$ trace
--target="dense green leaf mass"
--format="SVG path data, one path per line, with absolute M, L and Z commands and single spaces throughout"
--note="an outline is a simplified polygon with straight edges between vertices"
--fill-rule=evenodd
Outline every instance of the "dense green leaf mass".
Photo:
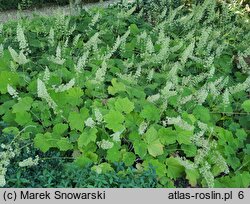
M 59 159 L 66 159 L 72 168 L 88 169 L 99 174 L 112 174 L 115 170 L 115 163 L 123 163 L 126 169 L 132 168 L 141 175 L 153 166 L 157 177 L 157 187 L 174 187 L 179 181 L 184 182 L 186 186 L 199 187 L 249 187 L 250 179 L 249 173 L 250 167 L 250 114 L 249 97 L 250 79 L 249 75 L 250 37 L 249 17 L 216 0 L 201 0 L 199 4 L 189 4 L 178 7 L 181 1 L 152 0 L 111 6 L 107 8 L 96 8 L 88 10 L 78 10 L 75 16 L 36 17 L 7 23 L 0 27 L 0 134 L 1 152 L 6 152 L 9 144 L 15 152 L 14 158 L 7 158 L 8 162 L 0 162 L 0 167 L 7 170 L 0 172 L 2 177 L 11 178 L 7 168 L 12 161 L 28 159 L 28 154 L 23 158 L 18 157 L 21 151 L 27 150 L 33 158 L 37 155 L 50 155 L 53 151 Z M 39 160 L 39 166 L 45 160 L 53 159 L 45 157 Z M 119 174 L 128 174 L 124 168 Z M 25 149 L 34 144 L 35 149 Z M 23 173 L 22 168 L 16 171 Z M 78 183 L 71 180 L 78 187 Z M 7 181 L 8 186 L 12 183 Z

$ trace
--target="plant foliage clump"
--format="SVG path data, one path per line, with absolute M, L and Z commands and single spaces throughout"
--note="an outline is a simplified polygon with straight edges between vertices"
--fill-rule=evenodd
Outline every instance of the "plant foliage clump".
M 250 183 L 249 165 L 250 157 L 249 133 L 250 129 L 250 110 L 249 95 L 250 87 L 249 50 L 250 31 L 249 18 L 238 14 L 230 10 L 226 3 L 219 3 L 215 0 L 206 0 L 199 4 L 174 6 L 170 5 L 155 9 L 144 11 L 150 7 L 141 6 L 141 2 L 117 4 L 108 8 L 97 8 L 90 10 L 82 10 L 79 15 L 71 16 L 60 15 L 54 18 L 38 18 L 7 23 L 0 27 L 0 116 L 5 126 L 2 131 L 2 135 L 15 135 L 2 143 L 0 158 L 0 185 L 5 185 L 9 163 L 21 154 L 21 150 L 30 144 L 43 153 L 57 151 L 60 157 L 68 157 L 72 159 L 72 164 L 82 169 L 91 167 L 92 171 L 102 174 L 114 171 L 115 164 L 122 162 L 128 169 L 133 167 L 139 171 L 147 171 L 152 165 L 155 170 L 159 187 L 173 187 L 181 178 L 190 186 L 215 187 L 248 187 Z M 22 158 L 21 166 L 32 167 L 45 158 L 33 156 L 30 158 Z M 162 0 L 160 5 L 167 1 Z

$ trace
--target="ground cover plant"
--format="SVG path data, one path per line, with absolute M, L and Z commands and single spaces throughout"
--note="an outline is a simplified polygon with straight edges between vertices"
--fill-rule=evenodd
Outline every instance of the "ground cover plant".
M 80 11 L 78 15 L 70 16 L 59 15 L 53 18 L 36 17 L 32 20 L 24 19 L 17 22 L 10 22 L 0 26 L 0 115 L 1 119 L 0 185 L 16 186 L 20 184 L 11 184 L 15 170 L 25 178 L 25 171 L 36 171 L 37 165 L 49 167 L 49 158 L 59 157 L 64 165 L 83 171 L 88 168 L 101 176 L 115 172 L 129 174 L 127 169 L 140 172 L 155 171 L 157 178 L 157 186 L 150 182 L 142 187 L 178 187 L 181 183 L 186 187 L 249 187 L 250 183 L 249 165 L 250 157 L 249 133 L 250 129 L 250 102 L 249 98 L 250 84 L 250 50 L 249 46 L 250 36 L 249 16 L 232 12 L 227 4 L 213 0 L 206 0 L 185 7 L 180 1 L 163 1 L 149 1 L 119 4 L 106 8 L 98 8 Z M 124 170 L 116 170 L 116 163 L 122 163 Z M 46 187 L 45 182 L 39 179 L 41 187 Z M 149 180 L 154 181 L 153 173 Z M 22 185 L 33 186 L 29 183 Z

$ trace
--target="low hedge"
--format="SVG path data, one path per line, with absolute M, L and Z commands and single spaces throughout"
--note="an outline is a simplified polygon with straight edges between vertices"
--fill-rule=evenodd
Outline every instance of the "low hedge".
M 17 165 L 13 165 L 8 171 L 7 177 L 7 183 L 5 187 L 9 188 L 42 188 L 40 187 L 47 188 L 157 188 L 157 177 L 155 171 L 151 169 L 147 171 L 139 172 L 134 168 L 130 167 L 126 169 L 122 163 L 117 163 L 114 169 L 115 171 L 104 173 L 99 174 L 91 170 L 91 167 L 80 168 L 75 166 L 71 163 L 66 164 L 63 161 L 55 159 L 51 160 L 44 162 L 40 165 L 29 168 L 22 168 Z

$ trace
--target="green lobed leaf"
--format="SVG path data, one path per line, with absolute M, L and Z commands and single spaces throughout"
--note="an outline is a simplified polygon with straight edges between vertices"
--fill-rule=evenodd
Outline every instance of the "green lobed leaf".
M 75 161 L 74 162 L 76 165 L 82 168 L 83 168 L 93 163 L 91 159 L 90 159 L 84 155 L 80 155 L 82 156 L 77 157 Z
M 134 153 L 131 152 L 127 152 L 123 154 L 123 159 L 122 160 L 125 164 L 127 166 L 132 166 L 134 164 L 136 157 L 134 154 Z
M 124 117 L 120 112 L 114 110 L 110 110 L 109 113 L 104 116 L 104 120 L 106 123 L 106 127 L 114 131 L 115 132 L 121 131 L 124 127 L 123 123 L 125 118 Z
M 35 147 L 39 149 L 43 152 L 45 153 L 46 152 L 52 147 L 54 147 L 54 143 L 53 138 L 51 134 L 52 133 L 46 133 L 44 134 L 37 134 L 34 139 L 34 143 Z
M 198 119 L 205 123 L 209 123 L 211 118 L 210 114 L 209 109 L 203 106 L 199 105 L 198 106 L 197 105 L 193 111 L 193 115 Z
M 99 131 L 95 128 L 91 128 L 93 129 L 84 129 L 83 133 L 82 133 L 78 139 L 78 146 L 80 149 L 84 146 L 86 146 L 91 142 L 95 142 L 97 137 L 97 132 Z
M 25 98 L 21 98 L 18 102 L 18 103 L 13 106 L 13 113 L 16 113 L 25 111 L 29 111 L 33 102 L 33 99 L 30 97 L 23 97 Z
M 167 168 L 166 170 L 166 165 L 160 161 L 156 159 L 148 159 L 150 160 L 145 160 L 147 161 L 143 162 L 143 165 L 146 169 L 150 167 L 149 166 L 155 167 L 154 168 L 158 177 L 161 178 L 166 178 Z
M 18 112 L 17 111 L 15 120 L 19 125 L 23 126 L 27 124 L 32 122 L 32 119 L 31 114 L 25 111 L 21 111 L 23 112 Z
M 112 95 L 114 95 L 119 92 L 126 91 L 126 88 L 124 84 L 116 81 L 118 80 L 114 78 L 114 79 L 111 80 L 112 86 L 109 86 L 108 89 L 108 93 Z
M 7 86 L 8 84 L 14 87 L 19 84 L 19 76 L 16 72 L 2 71 L 0 73 L 0 93 L 4 94 L 7 93 Z
M 147 147 L 149 154 L 153 156 L 154 157 L 161 155 L 165 152 L 163 150 L 163 145 L 162 145 L 158 136 L 158 134 L 154 127 L 150 127 L 147 131 L 144 136 L 145 136 L 145 139 L 147 143 Z
M 147 144 L 142 141 L 138 140 L 138 141 L 133 142 L 134 150 L 137 155 L 139 155 L 139 157 L 143 159 L 145 157 L 147 153 Z
M 122 156 L 118 146 L 116 145 L 115 144 L 112 148 L 107 151 L 107 158 L 106 156 L 107 160 L 108 160 L 113 163 L 114 162 L 119 162 L 122 158 Z
M 250 112 L 250 100 L 246 100 L 246 102 L 245 100 L 241 106 L 242 107 L 244 111 L 249 112 Z
M 152 104 L 147 104 L 149 105 L 144 106 L 142 112 L 140 114 L 141 117 L 148 120 L 149 121 L 158 121 L 160 118 L 160 111 L 157 107 Z
M 185 169 L 179 162 L 178 159 L 177 159 L 173 157 L 169 157 L 171 158 L 167 158 L 166 161 L 167 169 L 167 173 L 168 177 L 173 178 L 171 179 L 176 179 L 180 177 L 183 173 Z
M 118 98 L 115 103 L 115 109 L 118 111 L 123 112 L 127 114 L 133 111 L 134 109 L 134 103 L 132 102 L 126 97 L 127 98 Z
M 60 136 L 64 134 L 68 129 L 68 125 L 67 124 L 59 123 L 60 124 L 56 124 L 53 128 L 53 133 L 56 135 Z
M 69 140 L 70 139 L 64 138 L 60 139 L 60 140 L 56 142 L 57 146 L 58 147 L 60 151 L 65 151 L 73 149 L 73 146 Z
M 188 178 L 189 183 L 192 187 L 196 187 L 198 180 L 200 177 L 200 173 L 199 175 L 198 169 L 185 169 L 186 175 L 187 180 Z
M 71 112 L 68 119 L 69 121 L 70 126 L 72 130 L 77 129 L 75 130 L 83 131 L 84 126 L 84 122 L 80 114 L 76 112 Z
M 158 132 L 159 137 L 162 144 L 167 145 L 174 144 L 176 142 L 177 138 L 177 131 L 173 130 L 170 126 L 170 128 L 160 128 Z

